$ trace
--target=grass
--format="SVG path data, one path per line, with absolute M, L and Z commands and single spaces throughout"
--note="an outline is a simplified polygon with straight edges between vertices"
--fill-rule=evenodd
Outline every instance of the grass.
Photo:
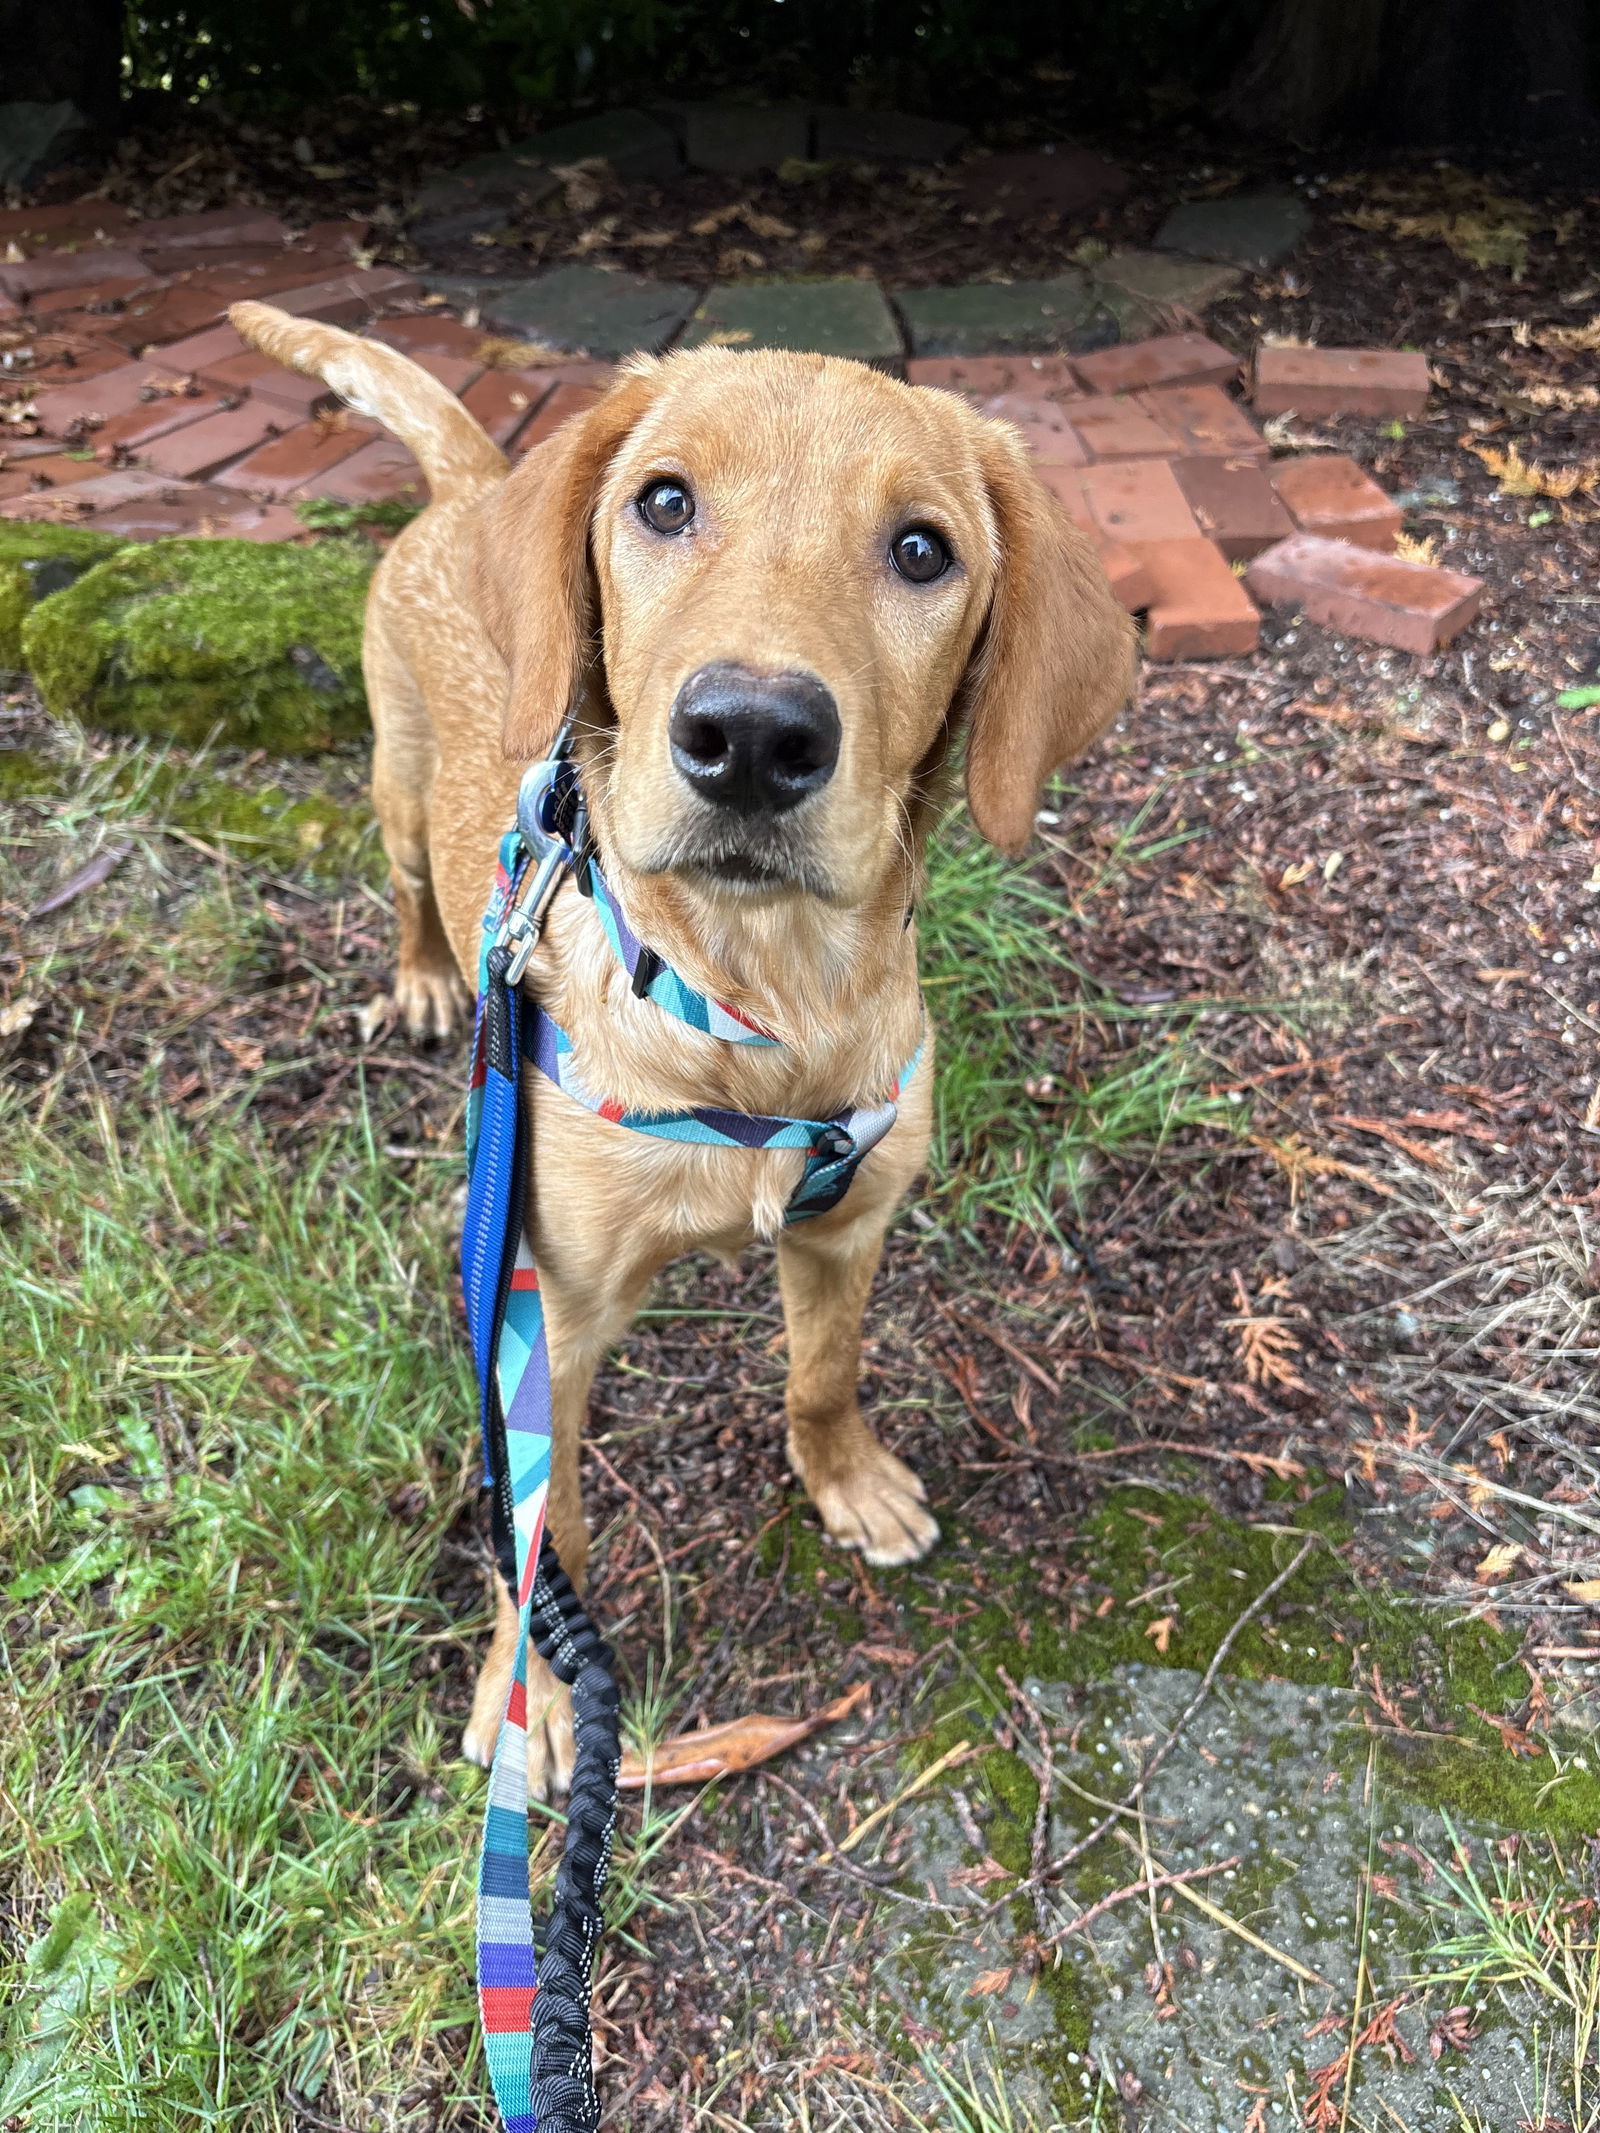
M 977 2076 L 968 2054 L 959 2077 L 925 2047 L 920 2055 L 921 2068 L 929 2086 L 945 2108 L 944 2124 L 949 2133 L 1067 2133 L 1064 2124 L 1052 2117 L 1048 2124 L 1026 2107 L 1013 2101 L 998 2060 Z M 1074 2127 L 1092 2133 L 1115 2127 L 1121 2117 L 1115 2090 L 1101 2071 L 1091 2105 L 1091 2117 L 1074 2119 Z

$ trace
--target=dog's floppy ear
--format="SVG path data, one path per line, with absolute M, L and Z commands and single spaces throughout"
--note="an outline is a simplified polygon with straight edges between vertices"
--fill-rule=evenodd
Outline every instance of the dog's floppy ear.
M 599 649 L 589 540 L 592 516 L 611 458 L 660 389 L 656 365 L 629 371 L 594 407 L 572 418 L 534 450 L 490 499 L 480 520 L 475 564 L 480 612 L 487 633 L 510 671 L 501 745 L 508 759 L 525 761 L 545 753 Z
M 1068 520 L 1032 471 L 1021 439 L 999 423 L 981 422 L 978 447 L 998 532 L 998 575 L 991 606 L 962 688 L 968 720 L 966 784 L 970 812 L 986 840 L 1014 856 L 1028 843 L 1044 783 L 1058 766 L 1084 749 L 1101 732 L 1132 690 L 1134 634 L 1131 619 L 1119 608 L 1092 542 Z

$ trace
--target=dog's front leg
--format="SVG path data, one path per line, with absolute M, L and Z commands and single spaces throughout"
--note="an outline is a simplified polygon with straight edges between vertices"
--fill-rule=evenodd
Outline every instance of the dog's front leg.
M 789 1461 L 816 1506 L 829 1536 L 841 1547 L 859 1549 L 872 1564 L 891 1565 L 918 1559 L 934 1545 L 940 1529 L 925 1507 L 924 1487 L 909 1467 L 877 1441 L 861 1414 L 857 1394 L 863 1312 L 898 1193 L 880 1191 L 847 1220 L 848 1198 L 839 1210 L 783 1233 L 777 1255 L 790 1358 L 787 1400 Z

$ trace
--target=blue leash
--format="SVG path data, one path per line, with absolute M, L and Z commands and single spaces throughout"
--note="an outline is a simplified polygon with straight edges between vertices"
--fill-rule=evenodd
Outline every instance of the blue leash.
M 638 1112 L 584 1087 L 569 1036 L 519 989 L 559 884 L 569 873 L 594 905 L 637 994 L 691 1027 L 727 1042 L 774 1046 L 779 1041 L 745 1014 L 693 988 L 638 939 L 597 867 L 569 749 L 570 721 L 547 758 L 524 775 L 516 825 L 501 842 L 495 887 L 484 921 L 467 1121 L 468 1197 L 460 1264 L 475 1365 L 496 1561 L 520 1616 L 513 1676 L 491 1770 L 478 1891 L 478 1991 L 486 2058 L 505 2133 L 595 2133 L 601 2112 L 593 2080 L 589 2001 L 616 1815 L 620 1743 L 614 1661 L 561 1568 L 545 1525 L 552 1447 L 550 1364 L 537 1270 L 522 1227 L 530 1164 L 520 1070 L 528 1062 L 601 1118 L 656 1137 L 728 1147 L 806 1149 L 806 1168 L 785 1209 L 785 1225 L 828 1211 L 844 1197 L 863 1158 L 895 1123 L 895 1101 L 851 1109 L 825 1121 L 769 1117 L 704 1107 L 669 1113 Z M 575 1766 L 563 1849 L 548 1920 L 534 1921 L 529 1880 L 527 1655 L 530 1645 L 573 1694 Z M 897 1097 L 917 1065 L 921 1048 L 898 1080 Z

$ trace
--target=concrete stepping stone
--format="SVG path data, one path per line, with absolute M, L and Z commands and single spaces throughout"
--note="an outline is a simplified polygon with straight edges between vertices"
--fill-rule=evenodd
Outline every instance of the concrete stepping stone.
M 1130 249 L 1112 252 L 1092 269 L 1095 298 L 1117 321 L 1124 339 L 1137 339 L 1165 323 L 1166 315 L 1175 307 L 1199 313 L 1239 286 L 1239 270 L 1225 265 L 1204 263 L 1174 254 Z
M 953 156 L 967 139 L 968 129 L 958 124 L 896 113 L 825 107 L 815 111 L 813 153 L 818 160 L 848 160 L 884 164 L 921 164 L 942 162 Z
M 969 165 L 963 177 L 962 198 L 974 210 L 999 209 L 1006 220 L 1026 220 L 1048 213 L 1075 215 L 1126 196 L 1131 182 L 1125 171 L 1092 152 L 1064 143 L 1031 152 L 993 155 Z
M 774 170 L 787 160 L 808 158 L 811 135 L 811 114 L 805 106 L 744 107 L 707 104 L 688 104 L 674 108 L 682 130 L 684 159 L 691 169 L 738 174 Z
M 696 304 L 699 292 L 691 286 L 574 264 L 534 277 L 474 279 L 424 275 L 422 285 L 430 292 L 442 294 L 459 310 L 476 309 L 484 325 L 540 340 L 553 347 L 611 359 L 637 351 L 658 352 L 674 338 Z
M 799 350 L 852 359 L 898 371 L 904 359 L 900 331 L 877 284 L 852 279 L 804 283 L 740 283 L 714 287 L 692 317 L 682 340 L 685 347 L 717 346 Z
M 1289 256 L 1307 235 L 1313 218 L 1304 203 L 1292 194 L 1260 193 L 1184 204 L 1171 211 L 1156 236 L 1158 248 L 1258 270 L 1267 270 Z
M 1047 281 L 968 284 L 946 287 L 895 290 L 892 297 L 908 328 L 914 356 L 945 357 L 1102 347 L 1114 340 L 1116 331 L 1098 308 L 1095 291 L 1083 276 L 1073 273 Z
M 624 107 L 539 133 L 431 176 L 412 201 L 413 235 L 424 241 L 445 241 L 504 219 L 504 212 L 522 198 L 534 204 L 560 188 L 555 169 L 591 159 L 605 160 L 621 181 L 659 181 L 673 176 L 682 165 L 678 136 L 657 117 Z

